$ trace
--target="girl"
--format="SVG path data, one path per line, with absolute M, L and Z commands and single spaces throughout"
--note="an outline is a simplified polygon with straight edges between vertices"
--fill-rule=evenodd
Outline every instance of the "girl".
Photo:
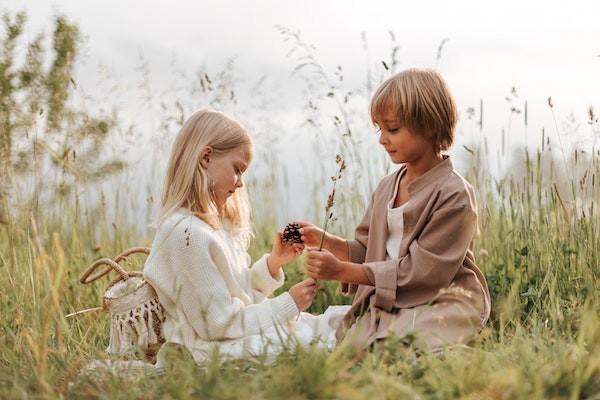
M 342 282 L 343 291 L 355 295 L 352 305 L 337 331 L 338 340 L 348 337 L 358 347 L 365 347 L 392 334 L 403 336 L 413 332 L 418 347 L 435 349 L 447 345 L 468 342 L 482 327 L 490 314 L 490 301 L 486 280 L 476 265 L 471 250 L 472 240 L 477 230 L 477 210 L 473 188 L 454 168 L 450 156 L 441 154 L 453 144 L 457 113 L 455 104 L 443 79 L 433 70 L 410 69 L 391 77 L 379 87 L 372 98 L 370 112 L 372 121 L 379 129 L 379 140 L 393 163 L 400 164 L 400 168 L 382 180 L 373 194 L 364 217 L 356 229 L 354 240 L 346 240 L 328 233 L 325 239 L 324 251 L 309 250 L 307 264 L 309 275 L 315 279 L 336 280 Z M 318 246 L 322 231 L 312 224 L 300 222 L 302 238 L 306 246 Z
M 301 244 L 293 247 L 282 242 L 281 231 L 276 235 L 271 253 L 263 256 L 250 269 L 247 249 L 250 236 L 249 206 L 242 177 L 252 160 L 253 145 L 250 136 L 242 125 L 220 112 L 201 110 L 192 115 L 184 124 L 174 143 L 168 165 L 162 196 L 156 234 L 151 253 L 144 266 L 144 275 L 155 289 L 167 315 L 163 325 L 163 334 L 167 342 L 182 345 L 188 349 L 196 361 L 203 361 L 216 349 L 226 358 L 235 358 L 251 354 L 275 354 L 293 340 L 305 345 L 325 334 L 329 336 L 329 347 L 335 342 L 333 330 L 326 316 L 319 318 L 305 313 L 296 321 L 299 313 L 310 306 L 317 287 L 313 279 L 307 279 L 293 286 L 290 290 L 276 297 L 267 297 L 284 282 L 282 266 L 293 260 L 302 250 Z M 158 366 L 164 363 L 164 345 L 158 353 Z

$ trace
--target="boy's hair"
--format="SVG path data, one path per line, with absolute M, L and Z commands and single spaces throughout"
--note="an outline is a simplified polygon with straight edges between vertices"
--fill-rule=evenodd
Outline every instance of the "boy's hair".
M 425 136 L 431 140 L 436 153 L 446 150 L 451 146 L 454 140 L 454 130 L 458 117 L 455 103 L 446 83 L 439 73 L 432 69 L 407 69 L 391 77 L 381 84 L 374 94 L 370 106 L 371 121 L 375 124 L 379 123 L 390 115 L 414 133 Z
M 201 110 L 196 112 L 187 119 L 180 130 L 173 145 L 168 163 L 161 200 L 161 205 L 158 218 L 158 227 L 169 216 L 180 208 L 186 208 L 215 229 L 221 228 L 222 219 L 228 219 L 235 230 L 241 233 L 250 233 L 250 207 L 245 187 L 238 188 L 233 195 L 228 198 L 224 206 L 219 210 L 215 202 L 211 177 L 199 163 L 201 153 L 207 146 L 212 148 L 213 152 L 217 155 L 243 148 L 252 158 L 253 148 L 252 139 L 243 125 L 225 114 L 217 111 L 209 110 Z

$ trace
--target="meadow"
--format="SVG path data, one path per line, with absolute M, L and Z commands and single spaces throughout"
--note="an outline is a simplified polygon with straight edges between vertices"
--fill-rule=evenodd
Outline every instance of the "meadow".
M 98 306 L 107 280 L 85 287 L 78 282 L 79 275 L 95 258 L 115 255 L 127 247 L 151 244 L 152 236 L 128 216 L 137 205 L 136 215 L 149 215 L 156 200 L 139 205 L 140 193 L 129 187 L 137 172 L 123 164 L 106 163 L 93 174 L 78 169 L 75 155 L 64 149 L 81 145 L 73 124 L 84 123 L 95 128 L 100 137 L 110 131 L 93 108 L 68 114 L 63 125 L 46 117 L 32 119 L 33 130 L 65 132 L 64 148 L 45 146 L 29 137 L 31 168 L 4 174 L 6 193 L 2 198 L 0 241 L 0 398 L 94 398 L 317 399 L 450 399 L 600 399 L 600 218 L 597 210 L 600 198 L 600 127 L 591 107 L 588 129 L 593 139 L 577 146 L 568 145 L 559 124 L 549 129 L 564 142 L 551 142 L 547 133 L 540 133 L 537 147 L 508 147 L 499 155 L 488 149 L 485 128 L 475 141 L 456 150 L 469 165 L 461 171 L 478 191 L 480 235 L 474 241 L 476 259 L 487 278 L 492 298 L 492 317 L 478 338 L 468 347 L 449 348 L 440 354 L 415 353 L 411 337 L 395 338 L 376 351 L 360 353 L 343 346 L 329 352 L 316 349 L 296 349 L 269 363 L 260 358 L 222 363 L 217 358 L 201 367 L 184 357 L 159 375 L 95 373 L 82 375 L 81 370 L 90 360 L 102 358 L 109 337 L 108 314 L 92 311 L 67 318 L 70 313 Z M 369 125 L 365 107 L 357 117 L 352 107 L 363 108 L 371 82 L 349 96 L 337 79 L 339 72 L 329 73 L 307 52 L 309 64 L 299 64 L 297 72 L 310 80 L 311 101 L 306 110 L 306 140 L 315 140 L 317 148 L 333 160 L 338 151 L 344 155 L 350 167 L 340 183 L 334 232 L 349 236 L 365 208 L 365 195 L 390 167 L 383 153 L 365 152 L 360 131 Z M 276 168 L 285 169 L 285 160 L 259 152 L 260 157 L 271 160 L 247 183 L 255 211 L 254 235 L 249 252 L 254 260 L 269 249 L 274 232 L 281 227 L 281 216 L 264 211 L 284 209 L 286 204 L 274 204 L 289 187 Z M 202 104 L 229 110 L 234 89 L 227 73 L 198 75 L 204 89 Z M 154 126 L 175 135 L 179 123 L 196 104 L 171 102 Z M 306 189 L 314 210 L 312 220 L 322 221 L 325 193 L 331 188 L 328 174 L 313 175 L 313 186 Z M 329 304 L 349 303 L 334 283 L 324 283 L 309 311 L 320 314 Z M 285 290 L 304 276 L 302 257 L 286 269 Z M 294 34 L 281 28 L 298 52 L 309 51 Z M 393 47 L 389 61 L 375 71 L 382 76 L 395 68 Z M 124 264 L 128 270 L 142 270 L 143 257 Z M 498 156 L 509 167 L 499 171 L 491 166 Z M 311 137 L 311 129 L 327 133 L 327 140 Z M 144 184 L 161 185 L 152 173 Z M 13 103 L 2 102 L 8 107 L 20 107 L 21 96 Z M 317 88 L 322 79 L 329 79 L 322 93 Z M 95 148 L 109 153 L 97 140 Z M 57 173 L 41 174 L 46 169 Z

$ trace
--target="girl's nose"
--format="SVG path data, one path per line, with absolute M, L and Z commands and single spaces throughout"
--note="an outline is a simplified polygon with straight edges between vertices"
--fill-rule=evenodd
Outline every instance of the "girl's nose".
M 240 188 L 244 186 L 243 178 L 240 176 L 237 180 L 236 184 L 236 188 Z

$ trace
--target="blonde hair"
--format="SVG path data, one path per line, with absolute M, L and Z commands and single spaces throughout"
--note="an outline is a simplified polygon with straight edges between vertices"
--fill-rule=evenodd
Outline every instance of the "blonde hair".
M 392 113 L 400 122 L 414 133 L 425 136 L 431 140 L 436 153 L 446 150 L 451 146 L 454 140 L 454 131 L 458 117 L 455 103 L 446 83 L 439 73 L 432 69 L 407 69 L 391 77 L 381 84 L 374 94 L 370 106 L 371 119 L 374 124 L 385 117 L 387 113 Z
M 161 206 L 158 218 L 158 226 L 173 213 L 182 207 L 188 210 L 215 229 L 220 229 L 225 218 L 230 221 L 234 230 L 250 234 L 250 210 L 248 198 L 245 187 L 238 188 L 233 195 L 229 197 L 221 209 L 217 208 L 212 187 L 212 180 L 206 169 L 200 165 L 200 154 L 207 146 L 212 148 L 214 154 L 217 155 L 244 148 L 252 158 L 253 146 L 252 139 L 243 125 L 232 118 L 221 112 L 205 109 L 196 112 L 187 119 L 178 134 L 173 145 L 167 168 L 161 200 Z

